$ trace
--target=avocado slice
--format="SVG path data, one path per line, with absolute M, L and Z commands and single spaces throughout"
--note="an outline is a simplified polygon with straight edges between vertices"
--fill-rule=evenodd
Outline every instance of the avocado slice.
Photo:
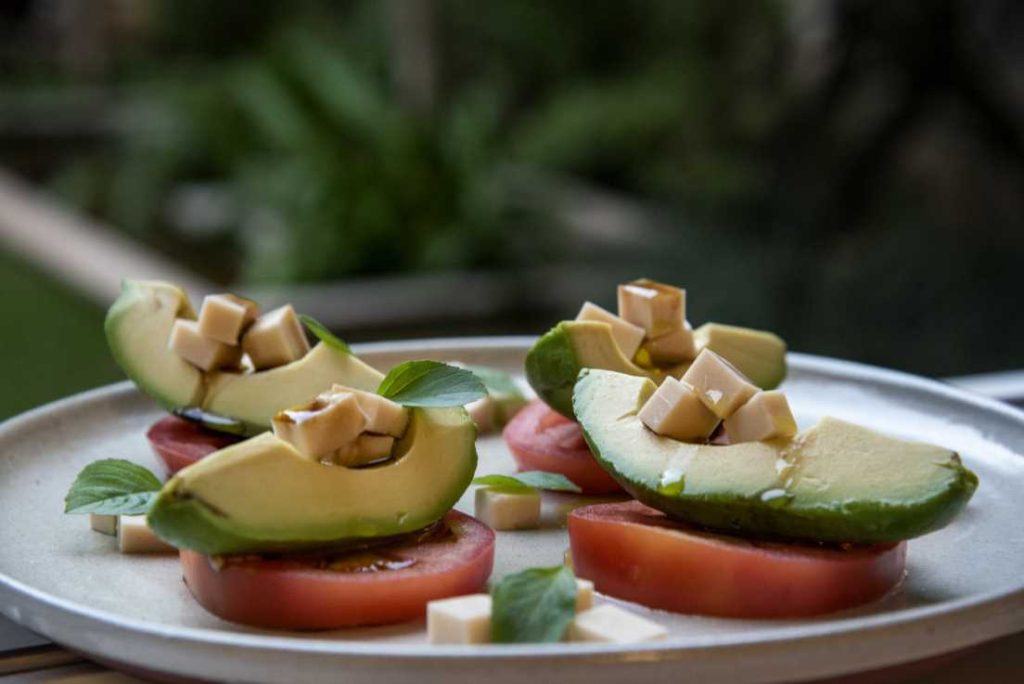
M 203 373 L 168 348 L 168 339 L 175 320 L 179 318 L 195 319 L 195 314 L 184 291 L 166 282 L 125 280 L 122 284 L 122 293 L 107 312 L 104 327 L 109 346 L 115 360 L 129 378 L 144 392 L 169 411 L 198 403 L 204 391 Z
M 229 431 L 255 434 L 269 429 L 272 416 L 279 411 L 304 401 L 336 384 L 374 392 L 384 376 L 349 352 L 320 342 L 300 360 L 270 370 L 254 372 L 218 372 L 204 373 L 168 349 L 168 339 L 176 317 L 195 319 L 195 314 L 186 294 L 179 288 L 165 282 L 125 280 L 122 285 L 122 293 L 107 312 L 105 328 L 109 346 L 116 361 L 130 379 L 144 392 L 169 411 L 185 415 L 193 408 L 232 419 Z M 218 429 L 216 422 L 206 421 L 209 427 Z
M 660 381 L 667 375 L 679 378 L 690 365 L 685 363 L 665 368 L 645 368 L 625 357 L 613 338 L 610 324 L 594 321 L 562 321 L 540 338 L 527 354 L 525 366 L 527 380 L 538 396 L 554 410 L 569 418 L 575 418 L 572 401 L 573 387 L 582 368 L 594 368 L 610 370 Z M 695 337 L 728 360 L 762 389 L 774 389 L 786 375 L 785 345 L 780 338 L 770 333 L 738 327 L 708 324 L 695 331 Z
M 635 498 L 678 519 L 722 531 L 758 537 L 773 537 L 821 542 L 878 543 L 912 538 L 946 526 L 965 506 L 978 485 L 975 474 L 963 466 L 957 454 L 941 447 L 887 437 L 872 430 L 829 417 L 790 439 L 721 446 L 681 442 L 651 433 L 635 414 L 657 387 L 650 379 L 604 370 L 584 370 L 575 388 L 574 405 L 582 430 L 598 462 Z
M 248 553 L 292 550 L 397 535 L 421 529 L 440 519 L 456 502 L 471 482 L 476 465 L 475 427 L 464 408 L 411 408 L 410 424 L 404 436 L 396 443 L 393 459 L 379 465 L 357 468 L 321 464 L 302 455 L 291 445 L 268 432 L 215 453 L 181 471 L 166 483 L 148 514 L 148 523 L 160 537 L 179 548 L 188 548 L 207 554 Z

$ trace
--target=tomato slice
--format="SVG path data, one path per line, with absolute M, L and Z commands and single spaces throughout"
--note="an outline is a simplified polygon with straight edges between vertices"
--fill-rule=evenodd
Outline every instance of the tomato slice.
M 155 453 L 172 475 L 183 468 L 216 451 L 238 442 L 242 439 L 236 436 L 207 429 L 196 423 L 174 416 L 167 416 L 151 426 L 146 435 Z
M 578 486 L 586 494 L 608 494 L 622 491 L 620 485 L 604 471 L 594 458 L 584 438 L 579 424 L 563 416 L 550 408 L 542 401 L 538 399 L 531 402 L 506 425 L 502 435 L 521 471 L 540 470 L 562 474 Z
M 180 552 L 184 580 L 195 598 L 206 610 L 227 621 L 264 628 L 310 630 L 399 623 L 424 617 L 428 601 L 481 591 L 493 569 L 495 534 L 489 527 L 462 512 L 450 511 L 435 530 L 422 539 L 412 539 L 385 546 L 326 557 L 225 557 L 219 568 L 209 557 L 185 549 Z
M 669 519 L 664 514 L 637 502 L 591 505 L 571 512 L 568 521 L 573 566 L 578 576 L 594 581 L 597 591 L 654 608 L 677 612 L 741 618 L 772 618 L 812 616 L 856 606 L 881 597 L 901 581 L 905 568 L 906 542 L 853 548 L 820 547 L 748 540 L 700 531 Z

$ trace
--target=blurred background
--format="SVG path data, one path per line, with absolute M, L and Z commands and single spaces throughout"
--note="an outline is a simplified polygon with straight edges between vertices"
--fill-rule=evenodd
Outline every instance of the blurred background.
M 337 1 L 91 0 L 2 0 L 0 21 L 0 418 L 65 394 L 122 377 L 107 354 L 100 323 L 123 275 L 176 277 L 192 291 L 232 289 L 271 302 L 293 301 L 350 341 L 464 334 L 540 333 L 590 299 L 611 307 L 617 281 L 645 275 L 687 287 L 691 322 L 720 321 L 774 330 L 795 348 L 939 377 L 1024 367 L 1024 4 L 1010 0 L 936 0 L 928 2 L 685 0 L 364 0 Z

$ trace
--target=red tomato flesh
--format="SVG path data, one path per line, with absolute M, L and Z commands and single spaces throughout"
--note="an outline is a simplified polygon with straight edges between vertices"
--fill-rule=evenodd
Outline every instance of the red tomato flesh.
M 671 520 L 660 512 L 634 501 L 583 507 L 571 512 L 568 521 L 573 566 L 578 576 L 593 581 L 599 592 L 654 608 L 683 613 L 742 618 L 806 617 L 849 608 L 880 598 L 900 582 L 905 572 L 906 543 L 847 548 L 809 546 L 749 540 L 701 531 Z
M 147 432 L 147 437 L 156 455 L 165 465 L 171 475 L 210 454 L 240 441 L 240 437 L 207 429 L 197 423 L 174 416 L 168 416 L 155 423 Z
M 390 545 L 326 557 L 283 556 L 278 558 L 248 556 L 226 557 L 219 570 L 209 557 L 185 549 L 180 552 L 184 580 L 195 598 L 206 610 L 227 621 L 263 628 L 313 630 L 399 623 L 424 617 L 428 601 L 481 591 L 493 569 L 495 534 L 489 527 L 462 512 L 449 511 L 437 530 L 423 539 L 412 539 Z
M 579 486 L 583 493 L 595 495 L 622 492 L 620 485 L 604 471 L 594 458 L 584 438 L 579 424 L 559 414 L 538 399 L 531 402 L 506 425 L 503 436 L 521 472 L 536 470 L 560 473 Z

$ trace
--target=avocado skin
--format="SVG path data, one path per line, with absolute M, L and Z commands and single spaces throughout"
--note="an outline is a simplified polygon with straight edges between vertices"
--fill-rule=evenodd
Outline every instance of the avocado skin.
M 571 419 L 575 419 L 573 408 L 573 389 L 581 369 L 569 337 L 565 321 L 559 323 L 541 337 L 529 351 L 525 361 L 525 370 L 527 381 L 540 397 L 555 411 Z
M 608 453 L 593 436 L 585 420 L 580 422 L 583 434 L 597 462 L 634 498 L 676 519 L 725 533 L 758 538 L 813 542 L 869 544 L 895 542 L 916 537 L 943 528 L 962 511 L 978 486 L 978 477 L 962 464 L 958 455 L 952 452 L 947 466 L 954 474 L 942 489 L 908 502 L 876 501 L 812 502 L 795 499 L 783 506 L 767 505 L 760 497 L 718 493 L 714 494 L 665 494 L 624 474 L 617 465 L 644 456 L 640 454 Z M 586 402 L 598 400 L 601 393 L 590 388 L 595 375 L 584 369 L 575 388 L 574 401 L 577 411 L 582 414 Z

